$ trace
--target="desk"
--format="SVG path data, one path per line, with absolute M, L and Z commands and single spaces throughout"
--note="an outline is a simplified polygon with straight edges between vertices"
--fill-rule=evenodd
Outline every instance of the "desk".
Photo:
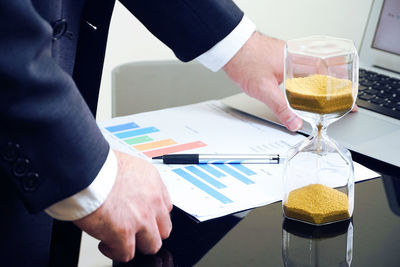
M 292 264 L 287 266 L 346 266 L 346 254 L 350 252 L 351 266 L 400 266 L 400 217 L 390 209 L 384 185 L 391 179 L 400 179 L 399 168 L 394 168 L 362 156 L 353 154 L 354 159 L 368 167 L 382 173 L 382 177 L 355 184 L 355 208 L 352 221 L 353 229 L 353 239 L 347 225 L 344 231 L 334 230 L 330 232 L 323 238 L 314 233 L 314 240 L 303 236 L 291 227 L 282 228 L 283 222 L 281 202 L 259 208 L 237 215 L 232 215 L 199 224 L 195 222 L 182 212 L 174 208 L 171 214 L 174 228 L 169 239 L 165 240 L 161 250 L 156 256 L 149 256 L 137 255 L 133 261 L 124 264 L 114 263 L 113 267 L 144 266 L 273 266 L 284 266 L 283 257 Z M 348 240 L 352 241 L 352 247 L 347 248 Z

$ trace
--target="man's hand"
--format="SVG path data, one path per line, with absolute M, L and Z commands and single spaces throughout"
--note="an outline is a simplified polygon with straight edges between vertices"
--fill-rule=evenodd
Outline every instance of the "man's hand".
M 245 44 L 227 64 L 223 68 L 229 77 L 237 84 L 241 87 L 244 92 L 266 104 L 274 113 L 283 125 L 292 131 L 296 131 L 300 129 L 303 123 L 301 119 L 289 109 L 283 93 L 279 87 L 283 81 L 284 63 L 284 49 L 285 43 L 284 41 L 264 36 L 256 31 Z M 354 105 L 352 112 L 357 111 L 357 105 Z
M 112 259 L 125 262 L 130 260 L 134 257 L 136 247 L 144 254 L 155 254 L 160 248 L 162 244 L 162 240 L 168 237 L 172 228 L 169 213 L 172 209 L 172 205 L 167 191 L 156 168 L 145 160 L 115 151 L 118 161 L 118 174 L 114 185 L 109 195 L 106 200 L 96 211 L 81 219 L 74 221 L 77 226 L 87 233 L 100 240 L 99 249 L 104 255 Z
M 279 87 L 283 80 L 283 73 L 284 69 L 283 62 L 283 58 L 285 42 L 284 41 L 264 36 L 256 31 L 239 51 L 223 68 L 231 79 L 242 88 L 244 92 L 266 104 L 275 114 L 280 121 L 290 130 L 294 131 L 299 130 L 302 126 L 302 120 L 291 111 L 288 107 L 283 93 Z

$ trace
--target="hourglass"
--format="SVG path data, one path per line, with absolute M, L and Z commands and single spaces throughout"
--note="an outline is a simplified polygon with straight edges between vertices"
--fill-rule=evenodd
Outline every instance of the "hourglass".
M 286 99 L 290 108 L 305 121 L 311 124 L 313 130 L 309 138 L 291 148 L 288 153 L 284 168 L 284 188 L 283 209 L 285 217 L 296 220 L 316 225 L 322 225 L 345 220 L 351 218 L 354 207 L 354 168 L 350 152 L 327 135 L 327 129 L 329 125 L 351 111 L 355 103 L 358 89 L 358 56 L 353 41 L 325 36 L 312 36 L 304 38 L 287 41 L 285 49 L 285 91 Z

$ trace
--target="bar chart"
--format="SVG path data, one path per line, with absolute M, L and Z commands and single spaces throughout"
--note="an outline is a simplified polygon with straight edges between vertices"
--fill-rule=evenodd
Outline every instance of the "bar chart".
M 200 164 L 198 165 L 193 165 L 172 169 L 172 172 L 201 191 L 222 204 L 229 204 L 235 202 L 224 194 L 224 189 L 228 189 L 228 185 L 221 181 L 229 179 L 244 186 L 256 183 L 250 178 L 258 173 L 241 164 Z M 167 138 L 158 140 L 152 135 L 161 131 L 156 127 L 152 126 L 148 127 L 140 127 L 140 124 L 135 122 L 130 122 L 111 126 L 104 128 L 111 134 L 136 150 L 150 158 L 167 154 L 181 152 L 206 146 L 202 141 L 194 141 L 181 144 L 171 138 Z
M 255 184 L 256 183 L 247 176 L 250 176 L 258 174 L 241 164 L 201 164 L 194 166 L 187 166 L 183 168 L 178 168 L 171 170 L 187 181 L 223 204 L 232 203 L 233 201 L 221 193 L 224 190 L 216 191 L 219 189 L 223 189 L 229 187 L 221 181 L 221 178 L 225 177 L 229 177 L 234 179 L 240 183 L 243 183 L 243 185 Z
M 181 152 L 206 146 L 206 144 L 201 141 L 196 141 L 180 144 L 176 141 L 170 138 L 163 139 L 159 140 L 155 140 L 151 135 L 161 131 L 157 128 L 152 126 L 148 127 L 140 127 L 138 123 L 132 122 L 127 123 L 119 124 L 107 127 L 104 128 L 116 137 L 124 142 L 128 145 L 130 145 L 137 151 L 141 152 L 149 158 L 160 156 L 167 154 Z
M 203 221 L 280 200 L 282 192 L 281 188 L 282 164 L 208 164 L 186 165 L 170 165 L 151 159 L 154 157 L 176 153 L 223 154 L 276 154 L 285 153 L 288 148 L 304 138 L 269 127 L 257 120 L 245 117 L 226 108 L 219 101 L 209 101 L 197 104 L 137 114 L 116 118 L 100 124 L 100 128 L 112 148 L 152 162 L 157 169 L 170 195 L 173 204 L 199 220 Z

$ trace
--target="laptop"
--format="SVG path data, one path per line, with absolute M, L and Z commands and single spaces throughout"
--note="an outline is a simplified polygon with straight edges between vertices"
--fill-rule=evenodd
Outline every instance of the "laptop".
M 395 166 L 400 167 L 400 0 L 375 0 L 372 5 L 359 53 L 360 59 L 359 93 L 357 98 L 358 112 L 348 114 L 344 117 L 330 125 L 328 129 L 328 135 L 349 149 Z M 242 93 L 222 99 L 223 103 L 235 109 L 275 123 L 280 124 L 272 112 L 261 102 Z M 311 133 L 311 126 L 305 122 L 300 132 L 307 134 Z

